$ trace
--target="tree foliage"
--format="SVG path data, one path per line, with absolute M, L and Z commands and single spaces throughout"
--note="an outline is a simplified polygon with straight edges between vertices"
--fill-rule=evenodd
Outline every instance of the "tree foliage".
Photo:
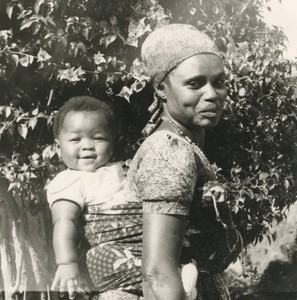
M 1 177 L 9 183 L 9 190 L 12 195 L 21 195 L 29 208 L 36 208 L 42 201 L 44 186 L 55 172 L 59 165 L 53 142 L 51 129 L 54 112 L 73 95 L 87 94 L 106 99 L 113 103 L 119 114 L 123 130 L 114 159 L 130 158 L 137 148 L 141 130 L 148 118 L 147 108 L 151 101 L 152 89 L 144 72 L 143 64 L 139 58 L 141 44 L 149 32 L 164 24 L 175 22 L 189 23 L 204 31 L 214 39 L 223 55 L 228 76 L 228 99 L 223 118 L 218 126 L 208 132 L 207 155 L 220 167 L 229 187 L 229 200 L 233 210 L 236 225 L 242 230 L 245 240 L 251 242 L 268 235 L 272 220 L 283 218 L 283 208 L 296 201 L 296 135 L 297 121 L 295 88 L 297 82 L 291 73 L 296 63 L 283 58 L 285 47 L 285 34 L 278 28 L 269 29 L 262 20 L 261 9 L 269 4 L 269 0 L 210 0 L 120 0 L 101 1 L 97 0 L 3 0 L 0 4 L 0 166 Z

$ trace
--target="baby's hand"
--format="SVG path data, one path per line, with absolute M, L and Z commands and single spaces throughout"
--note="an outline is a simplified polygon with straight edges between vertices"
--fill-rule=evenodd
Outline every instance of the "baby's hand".
M 59 289 L 60 293 L 68 292 L 69 293 L 69 297 L 70 299 L 74 299 L 76 293 L 83 293 L 90 292 L 80 273 L 79 267 L 77 263 L 70 263 L 68 264 L 63 264 L 59 265 L 55 274 L 55 275 L 51 289 L 54 290 L 57 288 Z

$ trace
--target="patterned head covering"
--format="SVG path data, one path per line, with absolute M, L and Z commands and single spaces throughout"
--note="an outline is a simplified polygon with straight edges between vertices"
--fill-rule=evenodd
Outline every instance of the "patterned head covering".
M 197 54 L 209 53 L 214 54 L 220 57 L 219 52 L 214 42 L 208 36 L 191 25 L 185 24 L 169 24 L 154 31 L 147 37 L 142 46 L 141 55 L 147 69 L 147 74 L 152 80 L 154 87 L 158 86 L 159 84 L 170 71 L 180 63 L 188 58 Z

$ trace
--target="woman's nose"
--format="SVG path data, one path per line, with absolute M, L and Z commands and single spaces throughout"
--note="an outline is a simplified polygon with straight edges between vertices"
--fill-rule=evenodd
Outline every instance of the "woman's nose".
M 218 98 L 218 94 L 216 90 L 213 86 L 213 85 L 209 83 L 205 85 L 204 98 L 204 100 L 208 101 L 212 101 L 217 99 Z

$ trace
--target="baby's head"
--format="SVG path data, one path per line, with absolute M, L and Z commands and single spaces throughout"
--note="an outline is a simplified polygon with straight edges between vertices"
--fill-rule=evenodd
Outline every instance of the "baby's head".
M 71 169 L 91 172 L 105 165 L 111 158 L 117 130 L 116 122 L 114 112 L 108 104 L 92 97 L 86 96 L 80 96 L 72 98 L 68 101 L 60 108 L 55 117 L 53 127 L 55 139 L 59 154 L 66 166 Z

